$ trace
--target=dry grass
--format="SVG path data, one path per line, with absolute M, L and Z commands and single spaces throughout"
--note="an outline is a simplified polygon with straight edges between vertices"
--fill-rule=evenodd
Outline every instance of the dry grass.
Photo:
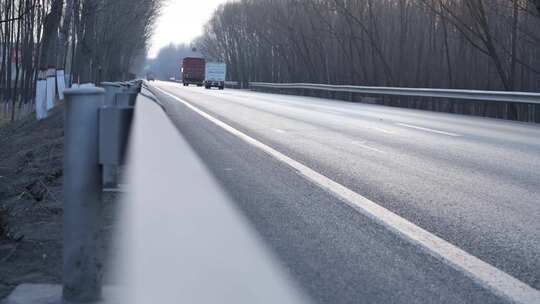
M 8 118 L 6 115 L 5 116 L 2 110 L 0 110 L 0 127 L 4 126 L 5 125 L 10 122 L 9 116 Z
M 0 240 L 7 238 L 8 234 L 8 228 L 7 224 L 8 212 L 6 208 L 0 207 Z
M 25 119 L 29 116 L 34 116 L 33 111 L 33 105 L 29 104 L 25 104 L 21 106 L 17 105 L 15 113 L 15 121 L 19 121 Z M 0 102 L 0 127 L 1 127 L 11 122 L 11 114 L 12 116 L 11 110 L 7 107 L 6 107 L 5 103 Z
M 0 128 L 9 123 L 9 120 L 7 120 L 0 118 Z

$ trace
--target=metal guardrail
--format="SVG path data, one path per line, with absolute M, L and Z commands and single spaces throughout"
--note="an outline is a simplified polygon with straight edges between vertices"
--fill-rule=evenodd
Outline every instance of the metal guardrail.
M 240 88 L 240 82 L 236 81 L 225 81 L 225 87 L 230 88 Z
M 101 298 L 102 288 L 102 268 L 101 254 L 99 249 L 102 211 L 102 189 L 104 183 L 116 183 L 116 168 L 123 163 L 136 97 L 141 89 L 141 81 L 119 83 L 102 83 L 103 88 L 88 84 L 74 86 L 64 92 L 66 99 L 64 144 L 65 148 L 64 167 L 64 204 L 63 227 L 64 234 L 63 251 L 63 300 L 72 303 L 77 303 L 97 301 Z
M 442 98 L 456 99 L 478 101 L 506 102 L 513 103 L 540 104 L 540 93 L 519 92 L 509 91 L 491 91 L 469 90 L 443 89 L 415 88 L 389 87 L 354 86 L 344 85 L 334 85 L 301 83 L 274 83 L 250 82 L 249 85 L 252 88 L 294 89 L 305 89 L 326 91 L 335 92 L 342 92 L 363 94 L 376 95 L 409 96 L 419 97 Z
M 62 303 L 101 303 L 110 296 L 107 291 L 103 300 L 103 261 L 101 227 L 103 211 L 102 195 L 103 185 L 108 181 L 116 183 L 115 169 L 124 163 L 129 137 L 134 133 L 129 145 L 131 153 L 128 198 L 130 212 L 123 216 L 122 244 L 130 246 L 122 249 L 118 269 L 126 282 L 115 293 L 127 303 L 147 303 L 146 299 L 160 298 L 166 302 L 202 302 L 213 303 L 221 301 L 236 303 L 309 303 L 308 299 L 289 277 L 287 273 L 259 241 L 207 173 L 201 170 L 204 166 L 195 162 L 197 158 L 177 133 L 162 104 L 155 95 L 156 90 L 143 81 L 123 83 L 101 83 L 101 87 L 81 85 L 66 90 L 64 186 Z M 194 292 L 178 292 L 177 284 L 186 286 L 194 282 L 202 279 L 199 286 L 220 286 L 217 292 L 201 294 Z M 181 259 L 182 263 L 169 263 L 163 260 L 162 252 Z M 180 231 L 198 231 L 193 237 L 170 229 L 175 224 Z M 48 299 L 60 297 L 55 289 L 46 291 Z M 202 218 L 211 220 L 212 225 L 199 226 Z M 178 208 L 177 197 L 182 197 L 182 208 Z M 139 113 L 137 121 L 132 123 L 135 110 Z M 202 268 L 208 278 L 198 276 Z M 152 245 L 142 249 L 140 243 Z M 176 151 L 183 151 L 181 160 Z M 252 273 L 257 273 L 257 280 L 253 280 Z M 144 240 L 132 245 L 134 239 Z M 164 143 L 168 143 L 168 149 L 163 150 Z M 42 296 L 45 291 L 35 291 Z M 179 181 L 183 187 L 176 187 Z M 220 255 L 212 255 L 217 250 Z
M 126 191 L 120 204 L 125 207 L 120 213 L 115 249 L 117 257 L 110 265 L 117 276 L 112 278 L 115 286 L 121 288 L 117 302 L 115 297 L 113 303 L 231 303 L 239 304 L 264 303 L 297 304 L 310 303 L 308 297 L 304 298 L 302 291 L 276 257 L 267 248 L 247 220 L 221 188 L 188 142 L 180 133 L 174 118 L 183 110 L 178 110 L 179 102 L 168 100 L 167 95 L 159 88 L 143 83 L 143 89 L 138 97 L 129 149 L 129 174 L 125 177 Z M 107 285 L 104 297 L 107 301 Z

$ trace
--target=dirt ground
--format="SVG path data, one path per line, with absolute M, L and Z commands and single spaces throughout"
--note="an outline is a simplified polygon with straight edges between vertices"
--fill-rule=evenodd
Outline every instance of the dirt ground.
M 0 125 L 0 300 L 6 297 L 19 283 L 60 283 L 62 264 L 62 198 L 63 162 L 63 107 L 59 106 L 51 112 L 49 118 L 39 121 L 31 116 L 19 121 Z M 114 194 L 105 194 L 104 200 L 106 211 L 105 229 L 109 230 L 116 198 Z

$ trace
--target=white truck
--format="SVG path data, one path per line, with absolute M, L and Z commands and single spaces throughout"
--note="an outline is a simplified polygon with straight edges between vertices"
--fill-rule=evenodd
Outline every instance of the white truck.
M 225 63 L 219 63 L 207 62 L 205 69 L 205 78 L 204 85 L 207 90 L 213 87 L 217 87 L 221 90 L 223 90 L 225 86 L 226 73 L 227 67 Z

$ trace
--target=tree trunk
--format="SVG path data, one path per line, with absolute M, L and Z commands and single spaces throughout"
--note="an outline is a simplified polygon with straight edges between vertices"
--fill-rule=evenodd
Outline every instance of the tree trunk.
M 59 27 L 62 16 L 63 4 L 63 0 L 53 0 L 50 11 L 45 18 L 44 23 L 42 44 L 40 60 L 40 65 L 45 68 L 52 67 L 56 67 L 57 59 L 56 45 L 57 47 L 58 31 Z

